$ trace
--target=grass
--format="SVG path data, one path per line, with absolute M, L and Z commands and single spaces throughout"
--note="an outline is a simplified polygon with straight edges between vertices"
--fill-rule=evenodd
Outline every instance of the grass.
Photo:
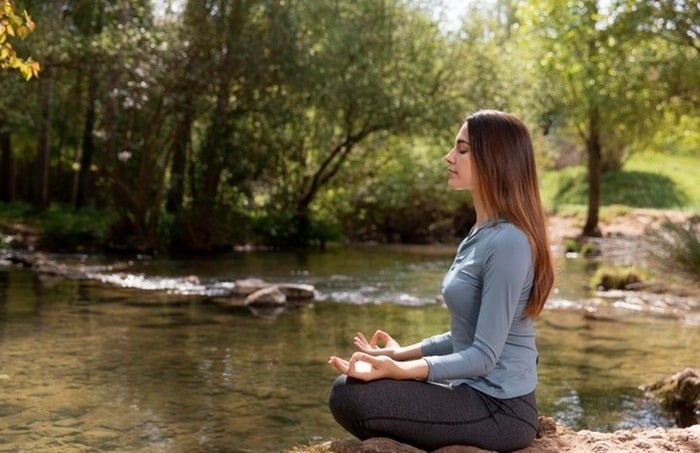
M 674 223 L 667 221 L 662 225 L 661 229 L 652 236 L 655 246 L 652 253 L 653 257 L 660 263 L 662 267 L 668 268 L 670 263 L 672 269 L 679 268 L 691 274 L 700 276 L 700 218 L 697 216 L 683 223 Z
M 623 214 L 633 208 L 670 209 L 696 211 L 700 210 L 700 168 L 700 156 L 647 152 L 634 155 L 629 160 L 622 171 L 603 174 L 601 182 L 601 216 Z M 562 214 L 579 215 L 585 212 L 587 204 L 587 170 L 582 165 L 555 171 L 551 170 L 542 173 L 540 182 L 543 201 L 548 210 Z

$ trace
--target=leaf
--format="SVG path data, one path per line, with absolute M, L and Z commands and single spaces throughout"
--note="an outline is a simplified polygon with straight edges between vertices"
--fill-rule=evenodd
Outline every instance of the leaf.
M 23 77 L 27 80 L 31 79 L 32 75 L 32 69 L 30 65 L 25 64 L 21 64 L 19 68 L 20 71 Z

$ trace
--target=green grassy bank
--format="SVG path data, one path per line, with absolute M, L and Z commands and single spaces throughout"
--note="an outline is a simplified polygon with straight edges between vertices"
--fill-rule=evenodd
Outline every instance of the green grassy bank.
M 677 155 L 658 153 L 640 153 L 632 156 L 621 171 L 602 174 L 601 191 L 601 213 L 608 214 L 623 211 L 627 208 L 669 209 L 696 212 L 700 211 L 700 155 L 689 154 Z M 587 203 L 587 170 L 583 165 L 561 169 L 545 171 L 541 176 L 541 190 L 544 203 L 549 211 L 554 212 L 585 210 Z

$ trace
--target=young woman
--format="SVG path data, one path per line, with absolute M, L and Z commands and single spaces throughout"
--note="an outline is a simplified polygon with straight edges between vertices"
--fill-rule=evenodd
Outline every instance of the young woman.
M 527 447 L 536 436 L 538 421 L 535 396 L 538 357 L 533 320 L 541 312 L 553 285 L 554 274 L 540 198 L 532 143 L 526 126 L 513 115 L 487 109 L 470 115 L 459 130 L 452 148 L 444 159 L 448 166 L 448 187 L 471 192 L 477 216 L 476 224 L 459 246 L 456 256 L 442 283 L 442 294 L 450 313 L 450 330 L 408 346 L 402 346 L 383 330 L 376 331 L 368 341 L 361 332 L 353 339 L 358 351 L 348 360 L 332 356 L 328 362 L 343 374 L 334 382 L 329 399 L 330 410 L 338 423 L 358 438 L 387 437 L 428 450 L 450 445 L 470 445 L 490 450 L 509 451 Z

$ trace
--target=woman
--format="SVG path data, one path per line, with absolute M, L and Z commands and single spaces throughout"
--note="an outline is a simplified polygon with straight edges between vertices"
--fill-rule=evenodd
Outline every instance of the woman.
M 443 280 L 442 293 L 450 314 L 450 331 L 408 346 L 402 346 L 387 333 L 378 329 L 368 341 L 361 332 L 353 339 L 358 351 L 348 360 L 332 356 L 328 362 L 342 373 L 332 386 L 329 403 L 333 416 L 347 430 L 359 438 L 387 437 L 428 450 L 450 445 L 470 445 L 490 450 L 507 451 L 528 447 L 537 432 L 538 418 L 535 397 L 538 358 L 533 320 L 541 311 L 552 288 L 554 275 L 539 191 L 532 143 L 526 126 L 517 118 L 506 113 L 486 109 L 468 117 L 457 134 L 454 145 L 444 159 L 448 166 L 450 189 L 471 191 L 477 217 L 475 225 L 460 245 L 453 263 Z

